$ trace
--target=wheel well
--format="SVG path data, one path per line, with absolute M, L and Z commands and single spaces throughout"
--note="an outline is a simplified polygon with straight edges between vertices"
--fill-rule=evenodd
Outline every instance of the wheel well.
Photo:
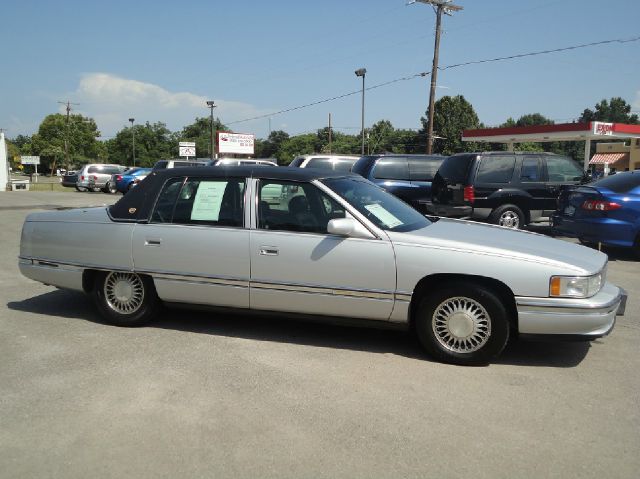
M 523 212 L 524 216 L 525 224 L 530 223 L 530 212 L 528 208 L 524 206 L 524 202 L 522 202 L 516 198 L 512 198 L 511 200 L 500 205 L 494 208 L 492 213 L 499 208 L 503 206 L 507 206 L 511 205 L 516 206 Z
M 92 292 L 94 288 L 96 276 L 97 276 L 98 272 L 97 270 L 86 269 L 83 273 L 82 281 L 82 285 L 84 292 L 88 294 Z
M 483 286 L 495 293 L 504 302 L 509 318 L 510 324 L 513 329 L 514 333 L 517 333 L 518 319 L 514 293 L 506 284 L 492 278 L 476 275 L 454 274 L 434 274 L 423 278 L 419 281 L 414 289 L 410 305 L 410 324 L 413 329 L 415 315 L 421 300 L 425 295 L 444 286 L 462 282 L 472 283 Z

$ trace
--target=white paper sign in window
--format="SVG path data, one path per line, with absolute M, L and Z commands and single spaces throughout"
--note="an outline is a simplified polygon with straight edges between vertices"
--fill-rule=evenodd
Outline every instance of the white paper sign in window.
M 201 182 L 196 193 L 191 214 L 191 220 L 202 221 L 218 221 L 223 197 L 228 182 Z
M 379 204 L 371 204 L 364 206 L 367 210 L 377 218 L 389 228 L 393 228 L 399 226 L 404 223 L 396 217 Z

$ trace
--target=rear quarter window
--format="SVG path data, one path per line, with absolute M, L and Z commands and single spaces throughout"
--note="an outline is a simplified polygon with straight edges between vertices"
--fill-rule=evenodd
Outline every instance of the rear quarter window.
M 410 180 L 408 162 L 405 157 L 386 157 L 380 159 L 375 165 L 373 173 L 374 178 L 379 179 Z
M 417 158 L 409 158 L 409 164 L 410 176 L 412 181 L 432 181 L 444 159 L 445 158 L 437 158 L 419 157 Z
M 513 175 L 515 164 L 515 156 L 492 156 L 483 157 L 480 164 L 476 178 L 476 182 L 481 183 L 509 183 Z

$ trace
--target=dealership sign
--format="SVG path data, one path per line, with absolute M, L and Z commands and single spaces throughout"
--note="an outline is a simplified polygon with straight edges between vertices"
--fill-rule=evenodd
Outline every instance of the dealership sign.
M 218 153 L 230 153 L 252 155 L 254 154 L 254 146 L 255 136 L 252 134 L 247 134 L 224 132 L 217 132 L 218 140 Z
M 597 135 L 612 136 L 613 134 L 613 130 L 614 124 L 610 123 L 598 122 L 597 121 L 592 123 L 593 129 L 593 134 Z
M 179 156 L 182 157 L 195 157 L 196 155 L 196 146 L 195 142 L 179 142 Z

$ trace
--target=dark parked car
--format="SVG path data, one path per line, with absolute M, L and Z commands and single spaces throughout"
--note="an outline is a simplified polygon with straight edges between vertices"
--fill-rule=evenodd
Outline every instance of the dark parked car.
M 565 185 L 575 185 L 588 181 L 588 177 L 577 163 L 567 157 L 541 152 L 534 153 L 522 152 L 485 152 L 456 154 L 446 159 L 441 166 L 433 181 L 432 192 L 433 203 L 428 207 L 429 212 L 438 216 L 461 217 L 468 217 L 511 228 L 520 228 L 529 223 L 544 217 L 549 217 L 555 210 L 560 188 Z
M 585 244 L 601 244 L 632 248 L 640 260 L 640 169 L 632 172 L 619 173 L 613 176 L 606 177 L 588 185 L 564 188 L 559 197 L 557 209 L 552 218 L 553 230 L 558 233 L 579 238 Z
M 152 170 L 151 168 L 134 167 L 126 171 L 121 174 L 113 175 L 110 181 L 111 193 L 119 192 L 124 194 L 143 180 Z
M 368 179 L 408 203 L 420 212 L 426 212 L 425 206 L 431 199 L 431 183 L 438 169 L 446 157 L 438 155 L 403 155 L 385 154 L 385 155 L 363 156 L 353 166 L 351 171 Z
M 77 183 L 78 179 L 78 175 L 76 171 L 68 171 L 63 175 L 61 184 L 65 187 L 75 187 Z

